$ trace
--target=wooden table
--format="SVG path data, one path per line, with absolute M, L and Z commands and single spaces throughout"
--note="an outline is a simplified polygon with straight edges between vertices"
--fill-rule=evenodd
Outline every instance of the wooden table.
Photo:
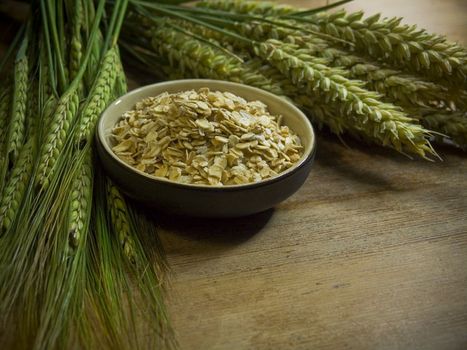
M 393 152 L 347 140 L 349 149 L 328 133 L 319 133 L 317 158 L 310 177 L 299 192 L 274 210 L 253 217 L 227 221 L 195 220 L 161 222 L 161 234 L 174 273 L 169 306 L 181 349 L 440 349 L 467 349 L 467 158 L 465 153 L 446 147 L 437 148 L 445 161 L 433 163 L 420 160 L 412 161 Z M 408 21 L 464 41 L 467 36 L 467 1 L 424 1 L 381 0 L 377 1 L 356 1 L 347 7 L 354 9 L 362 8 L 373 14 L 377 10 L 387 15 L 404 15 Z M 293 1 L 301 6 L 312 5 L 317 2 Z

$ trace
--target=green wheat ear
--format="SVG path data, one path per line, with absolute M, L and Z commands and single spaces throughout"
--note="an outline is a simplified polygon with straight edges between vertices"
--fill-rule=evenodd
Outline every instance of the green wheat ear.
M 320 60 L 308 55 L 297 55 L 298 46 L 271 39 L 257 46 L 257 54 L 277 68 L 297 85 L 306 89 L 308 95 L 319 94 L 326 102 L 334 104 L 339 109 L 342 118 L 351 118 L 352 122 L 370 139 L 380 139 L 383 145 L 389 142 L 397 151 L 407 151 L 425 157 L 429 154 L 433 154 L 432 149 L 427 139 L 428 132 L 415 123 L 412 119 L 395 106 L 379 101 L 380 95 L 363 89 L 361 82 L 347 79 L 341 75 L 341 70 L 328 67 L 322 64 Z
M 101 68 L 98 73 L 94 83 L 90 91 L 90 98 L 86 102 L 81 112 L 79 123 L 79 130 L 75 138 L 78 145 L 85 141 L 89 142 L 92 139 L 94 128 L 98 118 L 110 101 L 112 96 L 111 92 L 114 86 L 118 72 L 116 68 L 118 61 L 116 48 L 112 48 L 106 52 L 103 58 Z
M 275 16 L 288 15 L 298 11 L 296 8 L 289 5 L 285 5 L 267 1 L 234 0 L 209 0 L 205 1 L 199 1 L 196 6 L 214 9 L 243 14 L 256 14 L 268 16 Z
M 337 39 L 353 43 L 353 49 L 360 53 L 366 54 L 395 66 L 440 81 L 444 84 L 465 87 L 467 80 L 467 51 L 459 44 L 447 41 L 445 37 L 430 33 L 413 25 L 401 25 L 401 18 L 381 19 L 379 14 L 364 18 L 363 11 L 347 14 L 344 9 L 333 13 L 321 12 L 316 14 L 306 15 L 306 11 L 298 11 L 290 6 L 284 6 L 269 2 L 265 3 L 247 0 L 217 0 L 213 1 L 202 1 L 198 6 L 242 14 L 248 13 L 266 16 L 279 17 L 293 21 L 305 30 L 319 31 Z
M 17 55 L 14 68 L 14 86 L 11 109 L 11 116 L 8 129 L 7 138 L 5 144 L 6 147 L 5 152 L 9 159 L 10 164 L 14 164 L 19 154 L 19 151 L 22 146 L 25 136 L 25 127 L 27 100 L 29 66 L 28 57 L 26 53 L 28 45 L 28 40 L 26 37 L 22 43 Z
M 20 150 L 17 161 L 12 169 L 11 174 L 6 184 L 3 192 L 0 198 L 0 232 L 5 232 L 9 230 L 18 213 L 27 189 L 34 163 L 34 151 L 36 144 L 36 138 L 31 138 Z
M 363 55 L 359 56 L 352 52 L 334 46 L 333 42 L 296 29 L 286 28 L 281 28 L 273 24 L 254 21 L 252 22 L 236 24 L 236 30 L 247 37 L 260 41 L 275 39 L 288 43 L 297 45 L 296 53 L 322 58 L 325 65 L 337 68 L 342 68 L 340 74 L 346 77 L 364 81 L 367 89 L 381 93 L 383 98 L 389 97 L 406 105 L 421 106 L 426 106 L 438 101 L 447 104 L 454 104 L 460 107 L 465 105 L 465 94 L 459 93 L 455 94 L 447 87 L 427 80 L 418 75 L 409 74 L 396 69 L 390 68 L 381 63 Z

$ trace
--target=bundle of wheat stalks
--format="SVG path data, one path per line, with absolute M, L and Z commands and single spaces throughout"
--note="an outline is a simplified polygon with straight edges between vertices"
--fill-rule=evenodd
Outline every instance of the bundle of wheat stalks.
M 307 112 L 317 126 L 326 125 L 336 134 L 348 133 L 365 141 L 391 147 L 405 154 L 415 154 L 427 159 L 437 156 L 429 140 L 450 138 L 460 147 L 467 147 L 467 51 L 457 44 L 449 42 L 443 37 L 401 23 L 401 18 L 383 19 L 379 14 L 365 18 L 363 12 L 347 13 L 342 10 L 330 13 L 316 9 L 307 11 L 273 3 L 245 0 L 205 0 L 197 3 L 197 7 L 168 6 L 142 1 L 135 1 L 123 29 L 122 47 L 148 69 L 170 78 L 197 77 L 223 79 L 252 85 L 286 97 Z
M 8 77 L 1 88 L 0 105 L 0 194 L 0 348 L 49 349 L 63 349 L 80 344 L 85 348 L 140 348 L 148 339 L 139 337 L 135 317 L 143 310 L 153 333 L 149 347 L 172 343 L 162 300 L 162 279 L 165 265 L 158 243 L 147 241 L 157 239 L 153 225 L 126 203 L 119 191 L 94 164 L 93 147 L 94 126 L 103 109 L 114 99 L 126 92 L 126 81 L 121 63 L 117 40 L 128 2 L 118 0 L 106 5 L 105 0 L 42 1 L 32 2 L 29 19 L 17 36 L 7 54 L 12 60 L 2 60 L 2 75 Z
M 461 147 L 467 147 L 467 50 L 443 38 L 401 23 L 401 19 L 381 19 L 379 15 L 364 18 L 363 13 L 323 12 L 323 8 L 305 11 L 272 3 L 234 0 L 200 1 L 196 7 L 179 5 L 183 0 L 146 1 L 138 0 L 32 0 L 30 15 L 0 63 L 0 76 L 4 77 L 0 94 L 0 348 L 62 349 L 79 343 L 85 348 L 134 348 L 174 345 L 163 303 L 163 282 L 166 266 L 153 224 L 131 205 L 101 171 L 94 158 L 93 133 L 98 116 L 112 100 L 126 92 L 126 83 L 117 42 L 123 24 L 123 36 L 119 44 L 133 61 L 164 78 L 199 77 L 230 80 L 262 88 L 292 101 L 307 112 L 317 125 L 325 125 L 338 135 L 348 133 L 363 140 L 430 159 L 437 155 L 429 139 L 448 137 Z M 138 324 L 146 319 L 153 337 L 140 337 Z

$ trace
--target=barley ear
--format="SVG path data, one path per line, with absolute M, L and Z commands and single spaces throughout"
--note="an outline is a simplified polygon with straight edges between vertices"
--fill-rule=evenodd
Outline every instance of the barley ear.
M 107 183 L 107 201 L 109 208 L 111 222 L 120 243 L 124 255 L 128 260 L 132 264 L 136 263 L 135 244 L 133 241 L 131 230 L 131 225 L 128 210 L 125 199 L 120 192 L 117 187 L 108 180 Z
M 379 15 L 363 18 L 363 11 L 348 14 L 343 10 L 334 13 L 321 13 L 309 17 L 310 21 L 319 27 L 320 31 L 334 37 L 352 42 L 358 52 L 364 53 L 398 67 L 441 81 L 446 84 L 457 86 L 465 86 L 467 79 L 467 50 L 456 43 L 447 41 L 445 37 L 429 33 L 412 25 L 400 25 L 401 18 L 380 19 Z
M 243 0 L 205 0 L 197 2 L 197 6 L 242 14 L 249 14 L 271 16 L 277 16 L 290 14 L 297 11 L 296 8 L 288 5 L 278 4 L 276 2 Z
M 11 109 L 11 116 L 8 129 L 5 154 L 6 154 L 11 165 L 16 161 L 20 149 L 23 143 L 25 131 L 25 126 L 28 83 L 28 58 L 26 54 L 29 39 L 25 38 L 22 43 L 16 58 L 14 70 L 14 86 Z
M 45 131 L 44 141 L 40 150 L 39 159 L 39 163 L 36 176 L 36 184 L 40 187 L 45 188 L 48 186 L 50 177 L 53 175 L 55 169 L 55 165 L 64 147 L 69 130 L 74 117 L 78 109 L 79 101 L 78 92 L 76 88 L 68 91 L 62 96 L 58 102 L 54 113 Z
M 9 110 L 10 110 L 12 90 L 10 86 L 7 86 L 2 92 L 0 96 L 0 128 L 1 132 L 0 137 L 0 142 L 2 143 L 5 139 L 5 133 L 7 129 L 9 120 Z
M 85 235 L 89 227 L 91 212 L 91 208 L 93 188 L 92 151 L 90 147 L 86 150 L 82 150 L 83 154 L 78 156 L 79 165 L 76 176 L 74 178 L 70 195 L 70 209 L 68 235 L 70 248 L 74 251 L 85 242 Z
M 34 162 L 35 138 L 31 138 L 20 150 L 18 160 L 14 166 L 2 194 L 0 201 L 0 232 L 4 233 L 6 231 L 10 228 L 20 208 L 23 197 L 27 189 Z
M 460 111 L 451 112 L 447 111 L 437 110 L 433 108 L 420 108 L 418 109 L 412 109 L 411 112 L 415 117 L 420 118 L 421 124 L 430 129 L 448 137 L 458 146 L 467 151 L 467 116 L 466 112 Z M 443 139 L 438 134 L 436 139 Z
M 70 48 L 69 61 L 69 72 L 70 80 L 73 80 L 79 70 L 81 62 L 82 56 L 82 46 L 81 29 L 83 22 L 83 5 L 81 0 L 74 0 L 74 7 L 71 30 Z
M 118 73 L 116 67 L 118 60 L 117 50 L 115 47 L 107 51 L 103 59 L 102 64 L 89 94 L 90 98 L 86 102 L 80 114 L 78 125 L 78 128 L 75 139 L 76 144 L 81 145 L 85 142 L 92 139 L 94 128 L 98 118 L 110 101 L 112 96 L 112 92 Z
M 415 153 L 426 159 L 427 154 L 434 154 L 427 138 L 428 132 L 421 127 L 411 118 L 394 105 L 381 102 L 377 93 L 363 89 L 361 82 L 347 79 L 342 75 L 340 70 L 323 65 L 320 60 L 308 55 L 296 55 L 298 49 L 296 45 L 286 43 L 271 39 L 256 46 L 256 53 L 277 68 L 285 75 L 289 77 L 294 84 L 306 91 L 307 96 L 320 95 L 326 103 L 336 106 L 348 129 L 382 145 L 389 145 L 399 151 Z

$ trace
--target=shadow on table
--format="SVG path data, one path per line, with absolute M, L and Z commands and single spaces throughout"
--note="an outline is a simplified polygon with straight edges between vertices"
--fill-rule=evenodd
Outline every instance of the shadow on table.
M 341 141 L 334 135 L 325 132 L 318 137 L 318 146 L 316 160 L 316 164 L 325 168 L 330 168 L 335 172 L 354 182 L 365 184 L 370 184 L 378 187 L 392 189 L 392 183 L 386 176 L 375 168 L 376 158 L 390 156 L 401 157 L 382 147 L 372 147 L 368 150 L 369 146 L 354 140 L 345 140 L 346 144 Z
M 452 161 L 458 161 L 458 157 L 464 158 L 467 155 L 461 149 L 443 144 L 434 144 L 435 148 L 444 161 L 442 161 L 432 156 L 434 162 L 428 161 L 414 155 L 410 158 L 391 149 L 367 143 L 353 139 L 349 137 L 345 138 L 345 144 L 336 136 L 323 129 L 318 136 L 318 147 L 317 151 L 316 164 L 326 168 L 330 168 L 337 173 L 354 182 L 358 183 L 367 184 L 391 190 L 400 190 L 402 185 L 399 180 L 410 180 L 410 173 L 416 171 L 423 169 L 427 169 L 431 170 L 449 167 Z M 393 178 L 394 174 L 402 179 Z
M 404 155 L 391 148 L 381 146 L 361 140 L 356 139 L 348 135 L 343 135 L 341 139 L 326 129 L 322 129 L 317 133 L 318 151 L 323 150 L 324 152 L 331 151 L 334 155 L 339 154 L 343 155 L 350 160 L 353 156 L 360 156 L 376 157 L 380 159 L 387 159 L 400 164 L 413 164 L 415 162 L 424 166 L 432 166 L 432 164 L 444 164 L 440 159 L 433 155 L 428 156 L 435 162 L 427 161 L 416 155 L 412 154 Z M 460 148 L 450 145 L 448 142 L 442 143 L 432 141 L 431 144 L 440 157 L 443 159 L 449 156 L 455 156 L 465 158 L 467 153 Z M 346 150 L 352 152 L 345 152 Z
M 270 209 L 263 212 L 244 217 L 219 219 L 211 218 L 193 218 L 163 213 L 152 213 L 152 218 L 157 225 L 162 231 L 167 232 L 171 235 L 175 235 L 185 240 L 196 241 L 205 241 L 220 246 L 227 246 L 240 244 L 248 240 L 258 233 L 268 222 L 274 213 L 274 209 Z

